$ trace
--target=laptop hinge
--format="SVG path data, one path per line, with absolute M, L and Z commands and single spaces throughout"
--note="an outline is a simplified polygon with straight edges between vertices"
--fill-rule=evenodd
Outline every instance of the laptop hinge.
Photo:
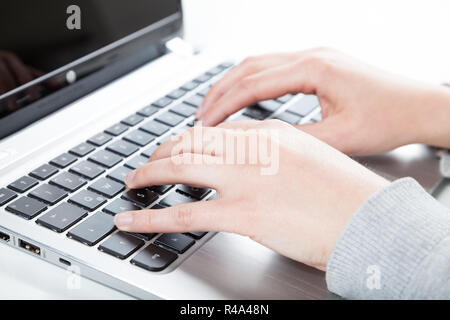
M 190 43 L 183 39 L 179 37 L 175 37 L 167 41 L 165 45 L 167 50 L 176 54 L 177 55 L 184 57 L 189 57 L 193 55 L 198 53 L 195 49 Z

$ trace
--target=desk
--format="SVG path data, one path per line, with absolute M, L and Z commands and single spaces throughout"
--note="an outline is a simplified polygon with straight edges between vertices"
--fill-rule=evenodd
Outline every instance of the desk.
M 448 40 L 450 29 L 450 2 L 445 0 L 413 1 L 391 1 L 383 0 L 372 2 L 352 0 L 335 1 L 329 0 L 310 1 L 296 0 L 188 0 L 184 2 L 186 38 L 200 48 L 207 48 L 232 56 L 239 56 L 266 52 L 296 50 L 317 46 L 331 46 L 351 54 L 388 70 L 417 79 L 437 83 L 450 80 L 450 44 Z M 82 279 L 80 290 L 69 290 L 66 285 L 67 277 L 66 271 L 6 246 L 0 246 L 0 299 L 11 298 L 54 299 L 123 299 L 129 297 L 87 279 Z M 375 163 L 384 163 L 380 158 L 376 158 Z

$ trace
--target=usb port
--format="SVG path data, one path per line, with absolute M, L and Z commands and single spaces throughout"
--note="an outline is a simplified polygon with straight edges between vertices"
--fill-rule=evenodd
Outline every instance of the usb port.
M 65 265 L 69 267 L 71 266 L 71 262 L 68 261 L 62 258 L 59 258 L 59 261 L 60 263 Z
M 36 246 L 24 241 L 20 239 L 19 240 L 19 247 L 20 247 L 32 253 L 40 256 L 41 252 L 40 248 Z
M 0 240 L 5 242 L 9 242 L 10 241 L 10 237 L 9 235 L 2 232 L 0 232 Z

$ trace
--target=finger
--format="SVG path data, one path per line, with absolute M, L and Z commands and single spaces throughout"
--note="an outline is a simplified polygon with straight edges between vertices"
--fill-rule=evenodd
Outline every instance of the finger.
M 291 64 L 287 64 L 266 70 L 256 74 L 247 77 L 238 82 L 201 116 L 204 126 L 212 126 L 222 121 L 230 115 L 242 108 L 259 101 L 275 98 L 286 94 L 295 92 L 314 93 L 316 88 L 316 80 L 317 76 L 311 69 L 306 59 Z
M 4 55 L 3 54 L 3 58 L 7 64 L 8 64 L 9 68 L 16 78 L 19 83 L 22 84 L 26 83 L 34 79 L 32 73 L 15 54 L 8 53 Z
M 225 74 L 226 75 L 213 86 L 206 96 L 202 105 L 197 111 L 196 116 L 199 117 L 214 103 L 237 82 L 244 77 L 281 64 L 287 63 L 296 57 L 294 53 L 284 53 L 282 54 L 271 54 L 263 55 L 258 57 L 248 58 Z
M 220 185 L 227 180 L 226 178 L 230 173 L 230 166 L 222 165 L 224 162 L 221 158 L 205 155 L 185 153 L 181 155 L 150 162 L 127 175 L 126 182 L 128 187 L 133 189 L 142 188 L 147 186 L 160 185 L 185 184 L 200 187 L 209 187 L 218 190 Z
M 0 94 L 5 93 L 11 90 L 16 87 L 16 82 L 13 76 L 7 67 L 4 61 L 0 58 Z
M 115 216 L 115 223 L 119 229 L 127 232 L 146 233 L 174 233 L 197 232 L 204 232 L 208 231 L 215 232 L 236 232 L 236 223 L 231 212 L 223 202 L 219 200 L 203 201 L 187 204 L 183 204 L 168 208 L 160 209 L 135 211 L 122 213 Z

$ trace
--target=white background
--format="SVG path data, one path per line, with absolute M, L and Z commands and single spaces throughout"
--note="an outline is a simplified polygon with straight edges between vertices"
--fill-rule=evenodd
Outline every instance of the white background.
M 450 80 L 450 1 L 440 0 L 417 1 L 395 0 L 362 1 L 348 0 L 308 0 L 184 0 L 186 38 L 201 48 L 209 48 L 230 56 L 278 51 L 299 50 L 316 46 L 331 46 L 390 71 L 398 73 L 420 80 L 438 83 Z M 0 245 L 0 298 L 27 298 L 60 299 L 70 298 L 103 299 L 125 298 L 126 296 L 83 278 L 80 290 L 68 290 L 66 286 L 67 272 L 16 250 Z

